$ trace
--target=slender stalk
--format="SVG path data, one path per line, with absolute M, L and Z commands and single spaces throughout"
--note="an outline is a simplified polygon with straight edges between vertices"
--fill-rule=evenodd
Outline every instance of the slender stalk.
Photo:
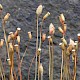
M 76 57 L 75 55 L 75 59 L 74 68 L 74 80 L 76 80 Z
M 14 73 L 14 80 L 18 80 L 15 70 Z
M 2 72 L 1 73 L 2 80 L 4 80 Z
M 26 53 L 28 49 L 27 46 L 29 46 L 30 42 L 30 38 L 28 42 L 28 43 L 24 52 L 22 57 L 20 61 L 21 66 L 22 66 L 23 58 L 24 58 Z
M 41 80 L 43 80 L 43 73 L 41 73 Z
M 66 48 L 64 48 L 63 53 L 63 80 L 67 80 L 67 75 L 68 77 L 67 72 L 67 61 L 66 57 L 67 59 L 66 52 Z
M 32 58 L 31 62 L 28 73 L 28 80 L 29 80 L 30 76 L 30 71 L 31 67 L 36 55 L 35 54 L 33 58 Z
M 76 52 L 74 52 L 75 56 L 74 54 L 74 79 L 72 80 L 76 80 L 76 58 L 77 60 L 76 56 Z
M 49 80 L 50 80 L 50 65 L 51 57 L 50 54 L 51 56 L 50 47 L 50 40 L 49 43 Z
M 0 60 L 0 70 L 1 68 L 0 75 L 1 73 L 2 80 L 6 80 L 5 77 L 4 71 L 1 59 Z
M 26 46 L 26 48 L 24 52 L 20 62 L 22 66 L 23 59 L 28 49 Z M 28 47 L 30 43 L 30 40 L 29 40 L 27 45 Z
M 17 80 L 18 79 L 16 73 L 14 69 L 13 68 L 13 72 L 12 77 L 14 73 L 14 80 Z M 14 49 L 15 40 L 13 38 L 12 42 L 13 48 Z M 14 59 L 13 62 L 14 64 Z
M 10 80 L 14 80 L 12 71 L 13 71 L 11 66 L 10 69 Z
M 50 65 L 50 76 L 49 80 L 53 80 L 53 59 L 54 51 L 53 53 L 54 46 L 52 41 L 50 46 L 50 42 L 49 41 L 50 49 L 49 47 L 50 52 L 49 50 L 50 59 L 49 57 Z M 53 35 L 51 35 L 52 39 L 53 41 Z
M 54 66 L 53 64 L 54 64 L 53 60 L 54 62 L 54 50 L 53 52 L 54 48 L 54 45 L 52 41 L 52 50 L 50 51 L 52 51 L 51 54 L 51 80 L 53 80 L 53 76 Z M 52 34 L 52 39 L 53 41 L 53 39 L 54 38 Z
M 42 40 L 41 41 L 42 31 L 43 20 L 44 22 L 43 18 L 42 21 L 40 29 L 40 39 L 39 48 L 41 48 Z
M 6 48 L 7 54 L 5 54 L 5 65 L 6 63 L 6 56 L 8 53 L 8 60 L 10 58 L 9 53 L 8 41 L 7 40 L 5 27 L 6 25 L 4 20 L 2 20 L 2 26 L 4 34 L 5 44 L 6 42 Z M 6 69 L 6 66 L 5 67 Z
M 37 74 L 37 56 L 38 44 L 38 14 L 37 17 L 37 34 L 36 45 L 36 55 L 35 66 L 35 80 L 36 80 Z
M 62 49 L 62 58 L 61 67 L 61 71 L 60 80 L 63 80 L 63 62 L 64 60 L 63 59 L 64 55 L 63 57 L 64 53 L 64 51 Z M 63 33 L 63 37 L 64 39 L 64 35 Z
M 61 69 L 61 76 L 60 80 L 62 80 L 63 70 L 62 72 L 63 68 L 63 49 L 62 51 L 62 58 Z
M 14 80 L 13 73 L 13 57 L 14 51 L 10 52 L 9 52 L 11 64 L 10 67 L 10 80 Z
M 42 21 L 40 29 L 40 38 L 39 47 L 41 50 L 42 39 L 41 41 L 42 31 L 43 19 L 42 20 Z M 39 80 L 40 76 L 39 71 L 40 59 L 40 54 L 38 57 L 38 80 Z M 40 51 L 40 53 L 41 53 L 41 52 Z
M 9 49 L 10 63 L 11 61 L 10 68 L 10 80 L 14 80 L 13 74 L 14 64 L 14 51 L 12 43 L 11 42 Z M 11 48 L 11 46 L 12 46 L 12 47 Z
M 38 80 L 40 80 L 40 75 L 39 71 L 40 59 L 40 54 L 38 57 Z
M 61 79 L 66 80 L 70 80 L 70 74 L 69 69 L 70 71 L 69 66 L 69 56 L 71 55 L 67 55 L 67 53 L 66 46 L 63 51 L 63 78 Z
M 24 54 L 23 52 L 23 55 L 20 62 L 22 66 L 23 59 L 26 53 L 27 49 L 26 47 Z
M 8 45 L 6 34 L 5 27 L 5 21 L 3 19 L 2 24 L 2 25 L 4 33 L 4 38 L 6 43 L 6 47 L 8 55 L 8 59 L 9 58 L 9 54 Z
M 19 50 L 17 54 L 18 56 L 18 68 L 19 72 L 20 80 L 22 80 L 21 68 L 20 56 L 20 47 Z

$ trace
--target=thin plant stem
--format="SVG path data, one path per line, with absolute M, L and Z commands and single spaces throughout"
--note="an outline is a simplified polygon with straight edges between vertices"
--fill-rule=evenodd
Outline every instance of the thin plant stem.
M 37 34 L 36 45 L 36 55 L 35 66 L 35 80 L 36 80 L 37 74 L 37 56 L 38 44 L 38 14 L 37 17 Z
M 67 64 L 66 60 L 67 62 L 66 55 L 66 49 L 64 49 L 63 52 L 63 80 L 67 80 L 67 76 L 68 76 L 66 72 L 67 68 L 67 66 L 66 68 Z
M 61 67 L 61 71 L 60 80 L 64 79 L 63 78 L 63 60 L 64 62 L 63 57 L 64 51 L 62 49 L 62 58 Z M 63 33 L 63 37 L 64 39 L 64 35 Z
M 15 70 L 14 73 L 14 80 L 18 80 Z
M 42 40 L 41 42 L 42 31 L 43 19 L 42 20 L 42 21 L 40 29 L 40 39 L 39 48 L 41 48 L 41 46 Z
M 39 48 L 41 49 L 42 40 L 41 42 L 42 31 L 43 19 L 42 20 L 42 21 L 40 29 L 40 37 Z M 40 54 L 38 57 L 38 80 L 39 80 L 40 76 L 39 71 L 40 59 Z M 40 51 L 40 53 L 41 53 L 41 52 Z
M 5 21 L 3 19 L 2 24 L 2 25 L 4 33 L 4 38 L 6 43 L 6 47 L 8 55 L 8 58 L 10 58 L 9 55 L 8 44 L 6 35 L 5 26 Z
M 22 80 L 22 74 L 21 75 L 20 48 L 19 48 L 19 50 L 17 54 L 18 55 L 18 71 L 19 71 L 20 80 Z M 18 44 L 19 45 L 19 44 Z M 19 47 L 20 47 L 20 46 Z
M 40 54 L 38 57 L 38 80 L 40 80 L 40 75 L 39 71 L 40 61 Z
M 14 80 L 12 71 L 12 67 L 10 67 L 10 80 Z
M 6 80 L 5 77 L 5 75 L 2 63 L 2 62 L 0 58 L 0 63 L 1 73 L 0 71 L 2 79 L 2 80 Z
M 3 77 L 2 71 L 1 74 L 2 80 L 4 80 Z
M 63 76 L 63 70 L 62 72 L 63 68 L 63 49 L 62 51 L 62 58 L 61 69 L 61 74 L 60 78 L 61 76 L 60 80 L 62 80 L 62 76 L 63 78 L 62 74 Z
M 26 48 L 24 52 L 20 62 L 22 66 L 23 59 L 28 49 L 26 46 Z M 29 40 L 27 45 L 28 47 L 30 43 L 30 40 Z
M 26 47 L 24 54 L 23 52 L 23 55 L 20 62 L 22 66 L 23 59 L 26 53 L 27 49 Z
M 43 73 L 41 73 L 41 80 L 43 80 Z
M 13 68 L 14 80 L 17 80 L 17 76 L 15 70 Z M 12 43 L 13 47 L 14 45 L 15 40 L 13 38 Z M 13 48 L 14 50 L 14 47 Z M 14 60 L 13 59 L 13 61 L 14 61 Z
M 74 52 L 75 56 L 74 54 L 74 80 L 76 80 L 76 52 Z
M 54 62 L 54 50 L 53 52 L 54 48 L 54 45 L 52 41 L 52 47 L 51 58 L 51 65 L 52 65 L 51 69 L 51 73 L 52 77 L 51 75 L 51 80 L 53 80 L 53 76 L 54 66 L 53 67 L 54 63 L 53 60 Z M 53 41 L 54 37 L 52 34 L 52 39 Z
M 63 80 L 70 80 L 70 76 L 69 69 L 69 55 L 67 55 L 67 54 L 66 50 L 67 51 L 65 46 L 65 49 L 63 51 Z
M 28 73 L 28 80 L 29 80 L 30 76 L 30 71 L 31 67 L 36 55 L 35 54 L 33 58 L 32 58 L 31 62 Z
M 50 64 L 51 58 L 50 53 L 51 55 L 50 50 L 50 40 L 49 43 L 49 80 L 50 80 Z
M 12 49 L 12 52 L 9 52 L 11 64 L 10 65 L 10 80 L 14 80 L 13 73 L 13 67 L 14 69 L 13 64 L 13 59 L 14 51 Z

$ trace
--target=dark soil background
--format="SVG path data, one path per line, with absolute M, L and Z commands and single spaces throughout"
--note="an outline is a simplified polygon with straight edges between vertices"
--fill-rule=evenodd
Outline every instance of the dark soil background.
M 28 70 L 32 59 L 35 54 L 35 50 L 36 36 L 36 15 L 35 11 L 39 4 L 42 4 L 44 7 L 43 12 L 39 19 L 39 23 L 40 23 L 42 16 L 46 14 L 49 11 L 51 14 L 45 21 L 43 25 L 43 33 L 46 33 L 48 37 L 48 28 L 50 23 L 53 23 L 55 27 L 56 31 L 54 35 L 54 41 L 53 41 L 55 46 L 54 53 L 54 80 L 60 80 L 60 73 L 61 57 L 61 50 L 58 44 L 62 41 L 59 39 L 63 36 L 61 34 L 58 30 L 59 25 L 60 26 L 59 18 L 58 18 L 61 13 L 63 13 L 66 19 L 67 27 L 67 29 L 66 38 L 69 43 L 69 39 L 72 38 L 73 40 L 77 40 L 77 34 L 80 33 L 80 0 L 0 0 L 0 4 L 2 4 L 4 9 L 3 10 L 3 17 L 8 11 L 11 15 L 10 18 L 7 24 L 6 29 L 7 34 L 11 31 L 15 31 L 17 27 L 20 27 L 22 29 L 20 34 L 21 36 L 21 42 L 20 46 L 21 50 L 21 58 L 23 54 L 23 53 L 26 48 L 26 46 L 28 43 L 28 36 L 27 32 L 30 31 L 32 32 L 33 38 L 30 43 L 28 47 L 28 50 L 24 58 L 22 66 L 22 72 L 23 80 L 28 80 Z M 44 80 L 48 80 L 48 58 L 49 60 L 48 53 L 48 40 L 46 39 L 47 40 L 43 43 L 42 48 L 41 61 L 43 65 L 44 69 Z M 78 52 L 78 56 L 77 71 L 77 80 L 79 80 L 80 78 L 80 55 Z M 5 47 L 3 47 L 0 51 L 0 57 L 4 62 L 4 56 L 6 52 Z M 31 66 L 30 76 L 30 80 L 34 80 L 34 65 L 35 67 L 34 62 L 32 68 Z M 17 73 L 16 57 L 16 53 L 14 56 L 15 62 L 14 64 L 16 72 Z M 1 26 L 0 29 L 0 38 L 3 38 L 3 31 Z M 9 74 L 8 68 L 6 65 L 5 70 L 7 77 Z M 72 63 L 71 65 L 73 65 Z

